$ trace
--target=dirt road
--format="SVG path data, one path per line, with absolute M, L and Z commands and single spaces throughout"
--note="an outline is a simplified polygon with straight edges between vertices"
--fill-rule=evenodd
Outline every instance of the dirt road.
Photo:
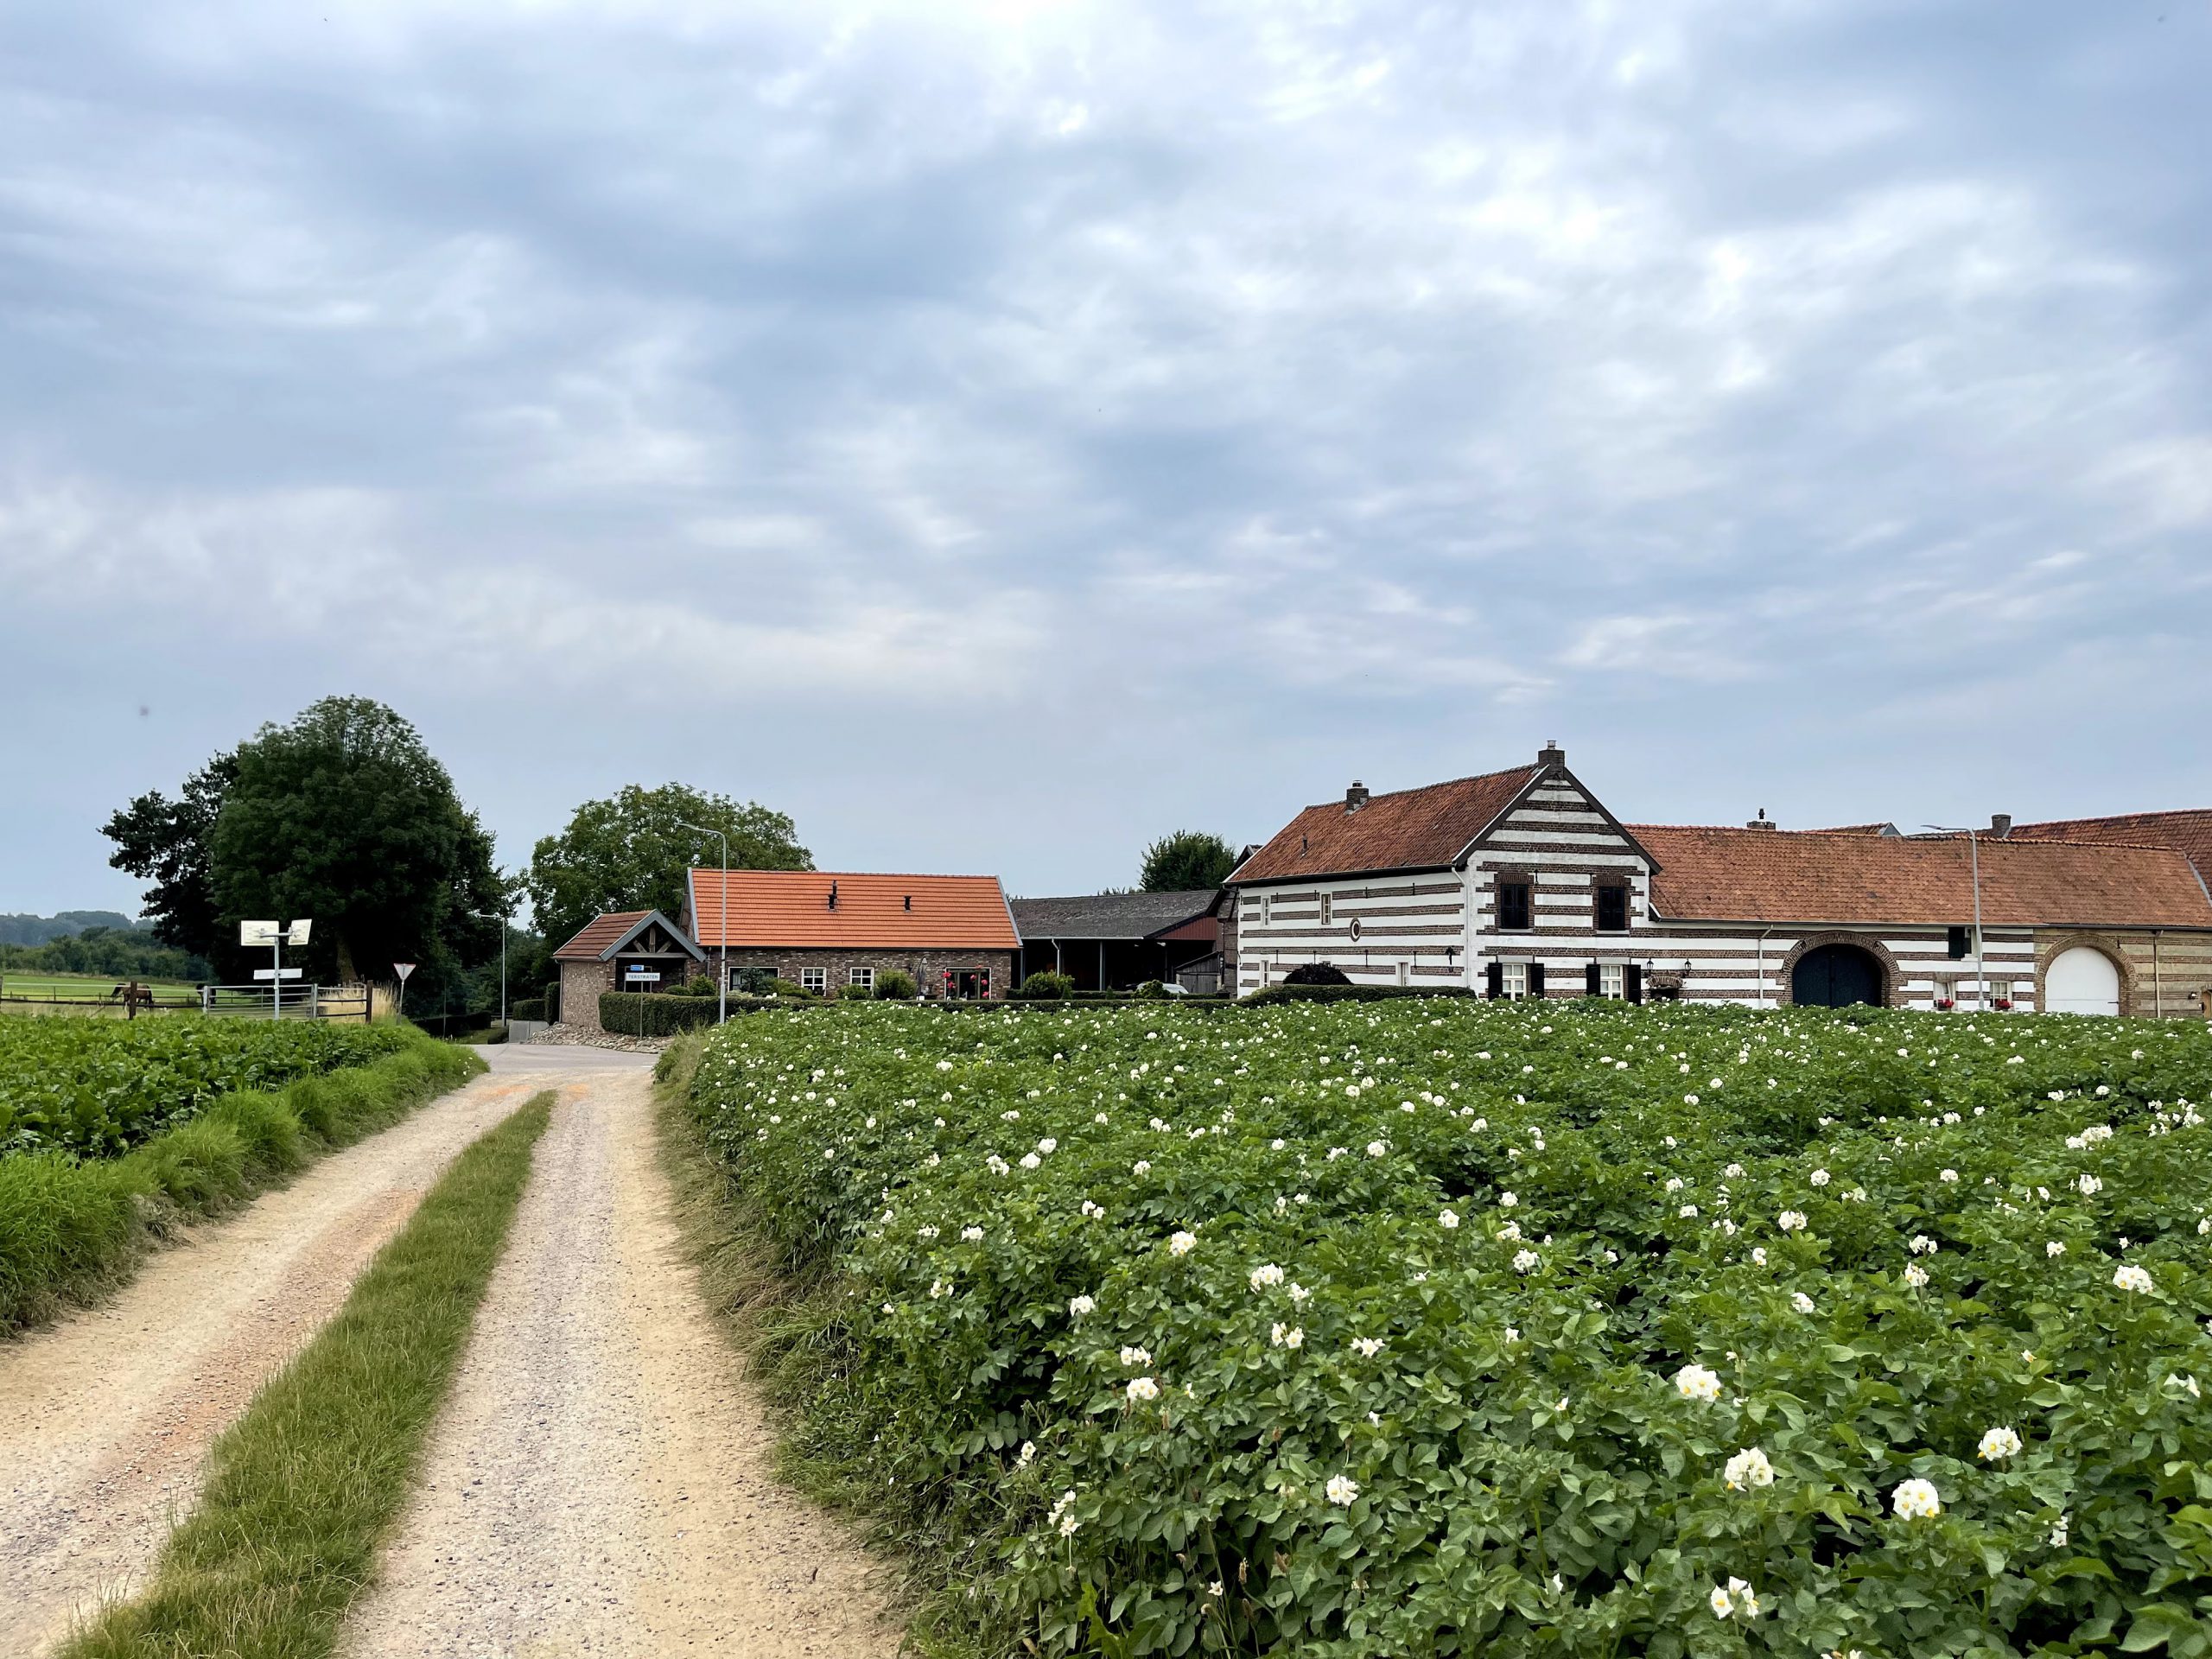
M 598 1074 L 568 1090 L 537 1153 L 534 1174 L 426 1460 L 416 1498 L 381 1564 L 378 1585 L 356 1604 L 340 1652 L 348 1659 L 706 1653 L 874 1659 L 894 1652 L 899 1634 L 869 1567 L 831 1523 L 772 1479 L 767 1462 L 772 1437 L 698 1297 L 671 1217 L 671 1192 L 655 1156 L 648 1075 L 641 1069 Z
M 575 1051 L 520 1049 L 494 1062 L 498 1069 L 357 1146 L 334 1154 L 227 1221 L 199 1228 L 186 1243 L 151 1257 L 135 1281 L 108 1305 L 0 1348 L 0 1654 L 27 1656 L 51 1644 L 78 1615 L 128 1588 L 155 1557 L 176 1512 L 190 1504 L 205 1449 L 264 1382 L 342 1302 L 356 1274 L 398 1228 L 451 1157 L 537 1089 L 576 1080 Z

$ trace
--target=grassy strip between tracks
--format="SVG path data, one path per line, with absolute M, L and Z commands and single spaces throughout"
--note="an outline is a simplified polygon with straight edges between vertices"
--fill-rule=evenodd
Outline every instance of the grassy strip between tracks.
M 83 1159 L 59 1150 L 0 1155 L 0 1336 L 41 1322 L 70 1304 L 92 1302 L 129 1277 L 148 1246 L 178 1226 L 229 1211 L 333 1149 L 356 1142 L 485 1071 L 482 1061 L 468 1051 L 421 1036 L 400 1051 L 370 1063 L 296 1080 L 280 1090 L 232 1092 L 116 1159 Z
M 136 1600 L 112 1608 L 60 1650 L 64 1659 L 309 1658 L 331 1652 L 348 1605 L 369 1580 L 377 1546 L 397 1516 L 509 1230 L 556 1096 L 544 1091 L 467 1149 L 434 1186 L 404 1230 L 379 1252 L 338 1314 L 215 1443 L 202 1503 L 171 1535 L 149 1586 Z

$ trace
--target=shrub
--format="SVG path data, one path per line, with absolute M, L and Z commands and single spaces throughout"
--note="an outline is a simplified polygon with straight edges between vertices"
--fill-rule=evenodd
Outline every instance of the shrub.
M 874 990 L 868 986 L 849 982 L 838 988 L 836 993 L 836 1000 L 851 1001 L 867 1001 L 874 999 Z
M 524 998 L 513 1001 L 510 1005 L 510 1018 L 513 1020 L 533 1022 L 543 1022 L 548 1019 L 546 999 L 542 998 Z
M 1045 1000 L 1065 999 L 1071 995 L 1077 988 L 1074 978 L 1065 973 L 1047 970 L 1032 973 L 1021 983 L 1015 995 L 1027 1000 Z
M 776 997 L 797 1000 L 815 1000 L 817 994 L 804 988 L 796 983 L 779 978 L 771 978 L 769 994 Z
M 703 974 L 695 974 L 679 987 L 671 988 L 671 994 L 698 997 L 717 997 L 719 994 L 717 983 L 712 976 Z
M 602 1027 L 613 1035 L 649 1038 L 668 1037 L 684 1031 L 715 1024 L 718 1008 L 715 1000 L 651 993 L 608 991 L 600 994 L 600 1016 Z
M 746 965 L 732 969 L 732 992 L 755 996 L 773 996 L 779 982 L 772 969 L 761 965 Z
M 918 989 L 915 980 L 902 969 L 880 970 L 875 976 L 874 995 L 880 1001 L 910 1001 L 916 996 Z
M 2211 1466 L 2212 1131 L 2212 1038 L 2201 1025 L 1965 1015 L 1405 999 L 1222 1010 L 1017 1008 L 982 1022 L 908 1008 L 766 1020 L 706 1044 L 692 1097 L 766 1259 L 792 1281 L 753 1352 L 810 1471 L 869 1502 L 935 1575 L 932 1645 L 995 1653 L 1714 1656 L 1763 1651 L 1891 1656 L 2201 1649 L 2212 1535 L 2200 1471 Z M 1930 1482 L 1942 1513 L 1917 1517 L 1898 1498 Z M 788 1082 L 819 1071 L 841 1084 L 812 1102 Z
M 1329 962 L 1315 962 L 1300 965 L 1291 969 L 1284 977 L 1282 983 L 1294 986 L 1349 986 L 1352 982 L 1342 970 Z
M 1165 982 L 1156 978 L 1141 982 L 1136 988 L 1135 995 L 1142 1000 L 1159 1000 L 1166 998 L 1168 994 Z

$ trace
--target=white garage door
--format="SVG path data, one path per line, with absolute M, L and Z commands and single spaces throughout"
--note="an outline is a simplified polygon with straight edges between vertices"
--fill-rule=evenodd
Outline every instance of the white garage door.
M 2115 964 L 2101 951 L 2086 946 L 2069 949 L 2052 960 L 2046 976 L 2045 1011 L 2115 1017 L 2120 1012 L 2120 978 Z

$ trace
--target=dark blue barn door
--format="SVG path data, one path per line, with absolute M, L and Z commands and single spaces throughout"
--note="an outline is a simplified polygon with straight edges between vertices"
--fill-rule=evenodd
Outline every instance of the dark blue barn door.
M 1807 952 L 1796 963 L 1792 978 L 1792 1001 L 1800 1006 L 1838 1007 L 1856 1004 L 1880 1004 L 1883 1001 L 1883 974 L 1879 963 L 1867 951 L 1849 944 L 1830 944 Z

